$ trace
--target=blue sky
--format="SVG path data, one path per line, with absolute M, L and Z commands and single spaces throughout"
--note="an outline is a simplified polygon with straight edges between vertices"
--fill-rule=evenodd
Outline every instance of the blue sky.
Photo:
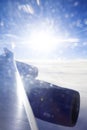
M 86 39 L 87 33 L 87 1 L 85 0 L 14 0 L 16 1 L 8 0 L 0 0 L 0 47 L 1 49 L 4 45 L 7 46 L 14 45 L 14 51 L 17 58 L 24 59 L 54 59 L 87 59 L 87 37 Z

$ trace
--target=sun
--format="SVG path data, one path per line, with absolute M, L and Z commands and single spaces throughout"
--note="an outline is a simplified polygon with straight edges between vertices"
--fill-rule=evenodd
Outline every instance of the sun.
M 33 31 L 31 34 L 30 38 L 30 42 L 31 48 L 37 51 L 45 52 L 49 51 L 48 52 L 52 50 L 53 50 L 54 46 L 55 48 L 56 43 L 56 39 L 54 35 L 49 31 L 41 30 L 37 31 Z
M 41 54 L 45 55 L 46 53 L 46 55 L 50 54 L 48 55 L 52 55 L 57 51 L 61 51 L 62 49 L 62 51 L 75 43 L 78 43 L 79 41 L 80 40 L 76 38 L 66 37 L 61 31 L 61 30 L 57 32 L 56 32 L 55 28 L 47 26 L 43 25 L 45 26 L 41 26 L 39 24 L 36 28 L 36 26 L 32 27 L 32 29 L 31 29 L 29 34 L 28 31 L 29 33 L 28 28 L 27 28 L 26 32 L 27 30 L 27 34 L 23 36 L 24 45 L 28 47 L 26 48 L 29 48 L 33 55 L 33 52 L 35 52 L 35 54 L 40 55 L 40 54 L 43 55 Z

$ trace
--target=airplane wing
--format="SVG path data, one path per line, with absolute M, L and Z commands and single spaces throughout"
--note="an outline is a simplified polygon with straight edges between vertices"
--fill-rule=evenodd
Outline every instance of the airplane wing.
M 6 51 L 5 49 L 7 55 L 2 57 L 0 57 L 0 129 L 3 130 L 34 130 L 38 130 L 33 113 L 25 92 L 19 73 L 17 70 L 16 63 L 15 64 L 13 53 L 6 49 Z
M 11 52 L 7 49 L 5 49 L 6 53 L 6 55 L 0 57 L 0 128 L 3 130 L 11 130 L 9 129 L 18 130 L 25 130 L 23 129 L 30 130 L 38 130 L 37 124 L 35 118 L 36 117 L 42 120 L 56 124 L 57 124 L 70 127 L 75 126 L 76 123 L 78 118 L 80 106 L 80 97 L 79 92 L 78 92 L 74 90 L 60 87 L 44 81 L 42 81 L 35 79 L 38 73 L 37 68 L 35 68 L 31 66 L 29 66 L 25 63 L 19 62 L 17 61 L 15 62 L 13 53 Z M 29 77 L 31 76 L 32 78 Z

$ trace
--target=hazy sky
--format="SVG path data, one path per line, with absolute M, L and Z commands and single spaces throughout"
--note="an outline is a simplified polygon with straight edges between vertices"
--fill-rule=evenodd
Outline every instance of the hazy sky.
M 0 0 L 0 48 L 5 45 L 10 46 L 11 44 L 15 47 L 14 50 L 15 53 L 17 58 L 42 59 L 75 59 L 82 59 L 87 58 L 87 37 L 86 39 L 87 31 L 87 0 L 14 0 L 16 1 L 10 0 Z

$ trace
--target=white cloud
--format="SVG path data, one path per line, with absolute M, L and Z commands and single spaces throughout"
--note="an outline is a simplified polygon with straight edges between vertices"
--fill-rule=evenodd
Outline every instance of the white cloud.
M 32 6 L 28 4 L 24 4 L 26 5 L 20 5 L 18 6 L 19 10 L 23 10 L 25 12 L 33 15 L 34 14 L 34 10 Z

